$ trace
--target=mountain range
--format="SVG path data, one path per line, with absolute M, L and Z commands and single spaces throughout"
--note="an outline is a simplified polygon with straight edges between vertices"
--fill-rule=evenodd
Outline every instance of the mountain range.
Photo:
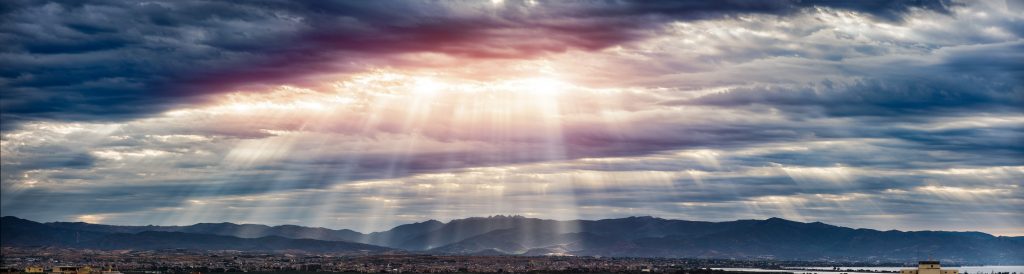
M 232 250 L 265 251 L 292 250 L 309 252 L 354 253 L 416 252 L 446 254 L 487 255 L 525 255 L 529 256 L 560 255 L 634 257 L 718 258 L 753 259 L 909 262 L 927 256 L 955 263 L 990 264 L 1024 264 L 1024 237 L 995 236 L 979 232 L 913 231 L 885 231 L 839 227 L 818 222 L 806 223 L 777 218 L 720 222 L 673 220 L 650 217 L 632 217 L 615 219 L 562 221 L 510 216 L 461 218 L 444 223 L 434 220 L 397 226 L 389 230 L 366 234 L 346 229 L 340 230 L 292 225 L 272 226 L 251 224 L 203 223 L 186 226 L 123 226 L 68 222 L 39 223 L 14 217 L 3 217 L 0 229 L 0 246 L 54 246 L 78 248 L 151 250 L 177 248 L 204 250 Z

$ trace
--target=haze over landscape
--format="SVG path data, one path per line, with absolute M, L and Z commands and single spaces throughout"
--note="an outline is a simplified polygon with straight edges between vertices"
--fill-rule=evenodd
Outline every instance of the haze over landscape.
M 798 1 L 277 1 L 14 1 L 0 4 L 0 185 L 4 247 L 147 249 L 178 248 L 260 250 L 296 249 L 319 252 L 428 252 L 448 254 L 582 255 L 699 258 L 830 259 L 912 261 L 929 254 L 960 262 L 1021 264 L 1024 256 L 1024 1 Z

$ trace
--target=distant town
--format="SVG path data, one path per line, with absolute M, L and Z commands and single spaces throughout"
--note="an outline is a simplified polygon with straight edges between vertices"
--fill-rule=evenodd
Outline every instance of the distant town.
M 929 271 L 905 270 L 900 272 L 863 269 L 858 269 L 847 263 L 757 260 L 704 259 L 631 258 L 575 256 L 471 256 L 413 254 L 357 255 L 339 255 L 279 252 L 267 253 L 258 252 L 170 250 L 142 251 L 116 250 L 111 251 L 45 247 L 30 248 L 20 247 L 3 247 L 2 252 L 2 273 L 98 274 L 111 274 L 134 273 L 144 274 L 250 272 L 278 273 L 297 272 L 399 273 L 645 273 L 679 273 L 702 274 L 727 273 L 806 273 L 802 267 L 832 267 L 829 271 L 839 274 L 854 273 L 880 273 L 929 274 Z M 953 270 L 942 270 L 933 274 L 963 274 Z M 890 263 L 875 266 L 904 266 Z M 736 269 L 759 269 L 756 272 Z M 1007 272 L 999 274 L 1019 274 Z

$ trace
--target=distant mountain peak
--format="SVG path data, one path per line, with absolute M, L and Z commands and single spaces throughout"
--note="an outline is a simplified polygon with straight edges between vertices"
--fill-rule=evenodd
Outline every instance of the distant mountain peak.
M 525 219 L 526 217 L 519 215 L 504 215 L 498 214 L 500 215 L 493 215 L 486 217 L 482 217 L 480 218 L 491 219 Z
M 801 222 L 795 221 L 782 218 L 778 217 L 772 217 L 765 220 L 766 222 L 775 223 L 803 223 Z

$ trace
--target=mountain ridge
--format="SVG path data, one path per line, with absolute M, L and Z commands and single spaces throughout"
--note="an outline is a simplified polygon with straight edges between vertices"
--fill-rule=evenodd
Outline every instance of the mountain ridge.
M 555 220 L 500 215 L 487 217 L 474 217 L 442 222 L 435 220 L 399 225 L 389 230 L 365 234 L 354 231 L 292 225 L 267 226 L 255 224 L 203 223 L 187 226 L 124 226 L 62 222 L 38 223 L 13 217 L 4 217 L 3 246 L 25 242 L 54 245 L 89 246 L 85 244 L 69 244 L 70 238 L 103 247 L 156 248 L 174 246 L 166 243 L 151 243 L 147 245 L 124 244 L 116 241 L 142 241 L 145 232 L 184 233 L 189 234 L 160 234 L 166 236 L 190 237 L 225 236 L 221 245 L 180 245 L 199 248 L 229 248 L 235 245 L 254 250 L 298 247 L 293 243 L 285 243 L 280 239 L 323 241 L 307 243 L 316 246 L 305 249 L 314 252 L 352 252 L 356 250 L 379 252 L 402 250 L 408 252 L 446 254 L 565 255 L 633 257 L 739 258 L 795 260 L 886 261 L 914 261 L 917 254 L 932 254 L 945 261 L 961 263 L 1024 263 L 1024 237 L 995 236 L 981 232 L 919 231 L 880 230 L 842 227 L 819 222 L 806 223 L 778 218 L 718 222 L 675 220 L 647 216 L 594 220 Z M 105 245 L 94 244 L 104 237 L 116 237 L 104 240 Z M 31 227 L 27 229 L 8 228 L 13 225 Z
M 288 238 L 277 235 L 249 238 L 210 234 L 173 231 L 145 230 L 133 233 L 122 232 L 136 230 L 139 227 L 122 227 L 102 225 L 89 227 L 94 230 L 78 230 L 66 228 L 67 224 L 73 224 L 72 227 L 84 227 L 79 223 L 40 223 L 5 215 L 0 222 L 0 246 L 52 246 L 94 249 L 130 249 L 149 250 L 172 249 L 223 250 L 264 251 L 289 250 L 298 250 L 310 252 L 345 253 L 375 253 L 391 251 L 389 248 L 354 242 Z M 152 226 L 156 229 L 166 229 L 167 227 Z M 95 231 L 101 228 L 109 231 Z

